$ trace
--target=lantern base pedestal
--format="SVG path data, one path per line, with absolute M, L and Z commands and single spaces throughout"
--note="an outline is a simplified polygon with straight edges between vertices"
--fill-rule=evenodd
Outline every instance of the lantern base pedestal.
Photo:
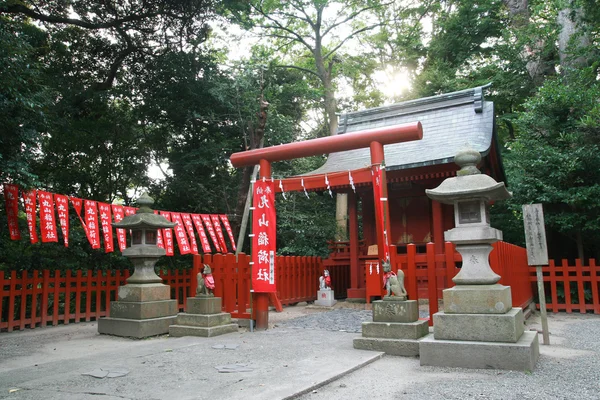
M 423 337 L 429 333 L 428 320 L 418 321 L 418 305 L 416 300 L 404 300 L 388 299 L 373 302 L 373 322 L 363 322 L 362 327 L 362 337 L 354 339 L 354 348 L 359 349 L 385 352 L 387 354 L 397 356 L 419 356 L 419 339 Z
M 533 371 L 539 356 L 539 348 L 538 333 L 528 331 L 523 333 L 516 343 L 481 342 L 477 341 L 441 340 L 434 339 L 433 335 L 429 335 L 420 341 L 420 366 L 429 366 L 456 367 L 478 369 L 496 369 L 526 371 Z
M 190 336 L 211 337 L 239 331 L 237 324 L 231 322 L 231 314 L 227 313 L 221 312 L 221 298 L 218 297 L 198 296 L 187 299 L 187 313 L 179 313 L 174 324 L 169 327 L 169 335 L 175 337 Z
M 118 336 L 135 338 L 139 339 L 154 336 L 165 334 L 169 332 L 169 326 L 175 322 L 177 316 L 167 316 L 169 317 L 164 317 L 141 320 L 109 317 L 100 319 L 98 322 L 98 332 L 101 334 L 105 334 Z
M 119 300 L 111 302 L 110 317 L 98 319 L 98 333 L 125 337 L 142 338 L 164 334 L 168 333 L 170 325 L 174 323 L 178 312 L 177 300 L 170 300 L 170 286 L 158 283 L 151 284 L 128 284 L 120 287 L 118 293 Z

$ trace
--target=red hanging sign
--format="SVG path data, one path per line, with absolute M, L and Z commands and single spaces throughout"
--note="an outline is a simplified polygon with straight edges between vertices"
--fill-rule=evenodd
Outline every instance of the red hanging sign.
M 37 194 L 36 190 L 30 190 L 32 191 L 22 193 L 26 214 L 31 243 L 38 243 L 38 237 L 36 229 L 36 214 Z
M 211 247 L 203 227 L 202 222 L 201 216 L 197 214 L 191 214 L 191 217 L 193 222 L 195 226 L 200 238 L 200 242 L 204 253 L 211 253 L 212 251 Z
M 165 247 L 163 239 L 162 230 L 163 229 L 157 229 L 157 239 L 156 243 L 157 247 L 162 248 L 164 249 Z M 159 215 L 159 212 L 156 210 L 154 210 L 154 214 Z
M 258 181 L 254 184 L 253 193 L 253 205 L 254 209 L 253 213 L 252 260 L 252 286 L 255 292 L 276 292 L 275 280 L 276 268 L 275 264 L 276 244 L 276 217 L 274 197 L 274 182 Z
M 234 252 L 236 251 L 236 245 L 234 237 L 227 215 L 219 215 L 220 218 L 224 225 L 229 238 Z
M 108 204 L 99 202 L 98 206 L 100 213 L 100 221 L 102 228 L 103 236 L 105 251 L 106 253 L 114 251 L 114 240 L 112 230 L 112 225 L 111 206 Z
M 372 181 L 376 200 L 375 205 L 376 218 L 380 221 L 383 241 L 383 250 L 384 260 L 390 260 L 390 250 L 388 234 L 386 227 L 388 225 L 384 215 L 384 206 L 383 202 L 388 200 L 384 198 L 382 180 L 383 178 L 382 167 L 378 165 L 374 165 L 372 173 Z
M 98 223 L 97 210 L 97 206 L 95 201 L 88 200 L 84 200 L 84 208 L 89 241 L 91 245 L 92 249 L 96 249 L 100 248 L 99 232 Z
M 163 229 L 163 234 L 166 253 L 167 256 L 173 256 L 174 254 L 173 237 L 172 229 L 170 228 L 165 228 L 167 229 Z M 163 211 L 159 211 L 160 215 L 164 217 L 170 222 L 171 222 L 171 213 L 169 212 Z
M 126 249 L 126 233 L 125 229 L 117 228 L 116 232 L 117 232 L 118 245 L 121 252 Z M 114 214 L 114 219 L 117 223 L 121 221 L 124 217 L 124 209 L 122 205 L 111 205 L 113 214 Z
M 42 242 L 58 242 L 56 227 L 56 224 L 54 212 L 54 203 L 52 194 L 48 193 L 49 192 L 38 191 L 38 196 L 40 207 L 40 226 L 42 238 L 41 237 Z
M 190 240 L 191 249 L 193 254 L 198 254 L 198 248 L 194 232 L 194 229 L 192 220 L 189 214 L 181 213 L 181 217 L 185 226 L 186 231 Z
M 68 200 L 67 196 L 55 194 L 54 197 L 58 214 L 58 220 L 61 227 L 65 247 L 68 247 L 69 243 L 69 229 L 68 204 Z
M 70 200 L 72 204 L 81 223 L 87 238 L 90 243 L 91 243 L 91 241 L 88 232 L 87 226 L 85 220 L 81 217 L 81 213 L 83 205 L 83 200 L 74 197 L 70 197 Z
M 177 223 L 175 227 L 175 233 L 180 253 L 181 254 L 187 254 L 191 253 L 190 245 L 186 234 L 185 229 L 180 213 L 171 213 L 171 221 Z
M 18 224 L 18 185 L 6 184 L 4 186 L 4 190 L 5 206 L 7 214 L 7 219 L 10 236 L 11 240 L 21 240 L 20 230 Z
M 124 208 L 125 212 L 125 216 L 135 215 L 138 209 L 138 208 L 126 206 Z
M 210 237 L 214 245 L 217 252 L 222 252 L 220 244 L 217 238 L 209 215 L 204 214 L 200 214 L 200 216 L 206 227 L 208 231 Z
M 211 220 L 212 222 L 218 239 L 223 253 L 227 253 L 227 248 L 222 230 L 220 223 L 219 216 L 217 215 L 210 215 Z

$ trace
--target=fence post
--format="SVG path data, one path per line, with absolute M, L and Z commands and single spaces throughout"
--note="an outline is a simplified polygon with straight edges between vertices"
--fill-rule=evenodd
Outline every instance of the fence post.
M 599 270 L 595 263 L 595 259 L 589 259 L 590 278 L 592 293 L 593 309 L 595 314 L 600 314 L 600 301 L 598 291 L 598 282 L 599 284 L 598 274 Z
M 418 289 L 416 271 L 416 263 L 415 259 L 416 253 L 416 246 L 413 244 L 407 244 L 407 278 L 406 276 L 407 285 L 406 289 L 407 289 L 409 299 L 414 300 L 418 300 Z
M 38 303 L 37 299 L 39 288 L 38 290 L 38 285 L 40 285 L 42 281 L 40 281 L 38 269 L 33 271 L 32 288 L 32 300 L 31 315 L 31 319 L 30 328 L 33 329 L 36 327 L 37 321 L 37 311 Z M 1 297 L 0 293 L 0 306 L 2 304 Z M 2 282 L 2 276 L 0 276 L 0 282 Z M 0 287 L 0 292 L 3 290 Z
M 568 260 L 562 259 L 563 282 L 563 286 L 565 299 L 566 312 L 571 314 L 572 310 L 571 297 L 570 288 L 570 284 L 569 271 Z
M 429 311 L 430 315 L 429 324 L 431 327 L 433 324 L 433 316 L 438 310 L 437 280 L 436 268 L 435 255 L 435 244 L 430 242 L 426 245 L 427 265 L 428 282 L 429 306 Z
M 64 315 L 63 322 L 65 325 L 69 324 L 70 320 L 70 305 L 71 289 L 70 291 L 71 285 L 71 270 L 67 270 L 66 272 L 65 281 L 65 285 L 64 308 Z
M 21 271 L 21 293 L 20 298 L 21 296 L 20 309 L 20 330 L 23 331 L 25 327 L 26 318 L 27 300 L 27 271 Z
M 582 265 L 582 259 L 576 259 L 575 262 L 576 271 L 576 275 L 578 291 L 578 296 L 580 313 L 586 313 L 585 295 L 584 288 L 583 276 Z
M 8 325 L 8 332 L 12 332 L 13 328 L 14 318 L 15 296 L 16 292 L 16 271 L 11 271 L 11 275 L 9 287 L 9 298 L 8 319 L 7 317 Z

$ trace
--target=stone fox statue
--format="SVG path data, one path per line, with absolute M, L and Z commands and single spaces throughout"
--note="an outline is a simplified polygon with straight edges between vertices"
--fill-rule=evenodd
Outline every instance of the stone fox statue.
M 325 269 L 322 276 L 320 277 L 319 278 L 319 284 L 320 282 L 319 288 L 320 290 L 331 289 L 331 280 L 329 272 L 327 269 Z
M 395 298 L 407 300 L 407 293 L 404 286 L 404 273 L 399 268 L 397 274 L 391 271 L 391 266 L 388 260 L 382 262 L 384 272 L 383 279 L 384 287 L 387 292 L 383 299 L 389 298 L 387 299 Z
M 198 273 L 197 278 L 198 284 L 196 292 L 196 295 L 205 296 L 214 296 L 213 292 L 215 287 L 214 279 L 212 275 L 212 271 L 209 265 L 204 264 L 203 272 Z

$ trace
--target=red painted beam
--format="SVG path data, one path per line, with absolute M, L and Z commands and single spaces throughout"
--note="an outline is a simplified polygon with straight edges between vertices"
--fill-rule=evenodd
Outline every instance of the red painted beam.
M 239 167 L 256 165 L 262 160 L 272 162 L 356 149 L 369 147 L 372 142 L 377 142 L 385 145 L 422 139 L 423 133 L 422 127 L 420 122 L 390 126 L 368 130 L 348 133 L 275 146 L 235 153 L 230 158 L 232 165 L 237 168 Z

